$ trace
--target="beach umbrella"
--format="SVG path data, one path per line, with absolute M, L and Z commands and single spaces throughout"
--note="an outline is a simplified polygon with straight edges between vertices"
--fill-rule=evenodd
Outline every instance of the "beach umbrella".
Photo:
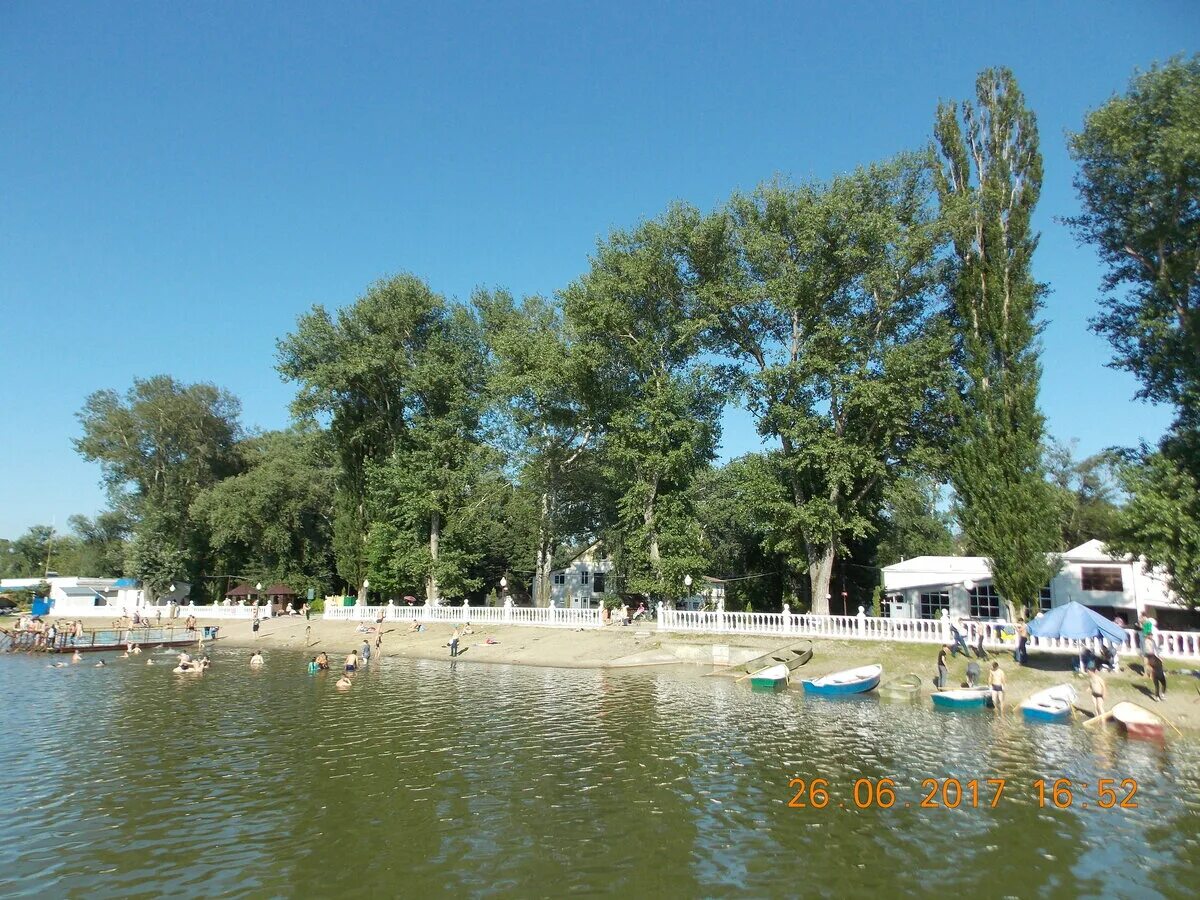
M 1044 638 L 1063 638 L 1081 640 L 1100 636 L 1119 643 L 1124 643 L 1127 636 L 1124 630 L 1108 619 L 1076 601 L 1072 601 L 1062 606 L 1057 607 L 1033 620 L 1028 627 L 1030 634 Z

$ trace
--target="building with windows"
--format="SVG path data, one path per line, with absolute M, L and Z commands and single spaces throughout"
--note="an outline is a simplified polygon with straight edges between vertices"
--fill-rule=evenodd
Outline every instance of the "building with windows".
M 1128 624 L 1145 614 L 1167 621 L 1182 612 L 1175 596 L 1169 591 L 1161 573 L 1149 570 L 1142 562 L 1110 554 L 1099 540 L 1091 540 L 1062 554 L 1063 567 L 1041 592 L 1038 603 L 1043 611 L 1074 600 L 1110 618 L 1121 617 Z M 939 618 L 943 609 L 956 618 L 992 619 L 1005 618 L 1005 606 L 992 581 L 986 557 L 919 556 L 883 568 L 885 615 L 895 618 Z
M 550 605 L 565 608 L 599 608 L 605 592 L 616 592 L 618 586 L 609 582 L 613 564 L 604 548 L 603 542 L 595 541 L 579 552 L 563 568 L 552 570 L 549 603 L 543 603 L 535 596 L 534 601 L 535 606 Z

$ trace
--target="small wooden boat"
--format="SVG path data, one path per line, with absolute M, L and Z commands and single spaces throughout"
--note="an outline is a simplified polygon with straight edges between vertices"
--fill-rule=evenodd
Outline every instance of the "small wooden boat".
M 726 671 L 718 674 L 723 674 L 744 677 L 768 667 L 779 664 L 786 665 L 790 672 L 810 662 L 813 654 L 812 643 L 808 641 L 802 641 L 768 653 L 737 666 L 732 667 Z
M 763 669 L 751 675 L 751 686 L 753 691 L 772 692 L 784 689 L 787 685 L 790 673 L 786 665 L 781 663 Z
M 879 690 L 881 694 L 897 698 L 908 699 L 915 697 L 919 693 L 921 686 L 921 677 L 911 672 L 888 681 L 880 686 Z
M 935 706 L 954 710 L 977 709 L 987 706 L 991 703 L 990 689 L 967 688 L 965 689 L 954 689 L 938 692 L 931 695 Z
M 882 665 L 876 664 L 834 673 L 819 678 L 802 681 L 805 692 L 825 696 L 847 695 L 867 692 L 878 686 L 882 672 Z
M 1026 720 L 1036 722 L 1068 722 L 1071 718 L 1076 695 L 1072 686 L 1068 684 L 1062 684 L 1037 692 L 1020 704 L 1021 712 Z
M 1111 715 L 1125 730 L 1130 737 L 1135 737 L 1159 740 L 1163 739 L 1165 721 L 1159 716 L 1150 710 L 1136 704 L 1128 702 L 1119 702 L 1112 708 Z

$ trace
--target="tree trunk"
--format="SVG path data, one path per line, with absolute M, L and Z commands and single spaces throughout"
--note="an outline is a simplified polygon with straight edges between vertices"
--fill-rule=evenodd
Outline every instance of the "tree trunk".
M 830 614 L 829 590 L 835 554 L 832 544 L 810 547 L 809 556 L 809 575 L 812 598 L 812 612 L 821 615 L 826 615 Z
M 426 588 L 427 596 L 431 604 L 437 605 L 439 601 L 439 592 L 436 574 L 441 522 L 439 513 L 435 511 L 431 514 L 430 551 L 431 557 L 430 570 L 427 580 Z
M 661 578 L 661 558 L 658 537 L 655 520 L 655 506 L 657 490 L 657 478 L 651 485 L 649 496 L 643 512 L 644 525 L 647 529 L 649 542 L 648 553 L 652 569 L 656 578 Z
M 540 607 L 550 606 L 552 560 L 549 518 L 550 501 L 548 492 L 543 492 L 541 498 L 541 513 L 538 526 L 538 535 L 533 592 L 534 605 Z

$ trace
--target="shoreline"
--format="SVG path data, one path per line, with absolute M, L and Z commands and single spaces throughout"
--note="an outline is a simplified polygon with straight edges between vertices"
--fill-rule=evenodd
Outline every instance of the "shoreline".
M 732 666 L 795 642 L 775 636 L 658 632 L 652 625 L 610 626 L 599 630 L 507 625 L 480 625 L 460 637 L 459 662 L 557 668 L 613 670 L 651 667 L 720 675 L 729 667 L 713 665 L 713 647 L 726 648 Z M 250 620 L 198 619 L 198 627 L 219 626 L 218 638 L 206 645 L 244 649 L 297 651 L 312 655 L 324 650 L 335 662 L 367 639 L 378 658 L 394 656 L 428 660 L 450 660 L 448 645 L 455 623 L 425 623 L 421 632 L 410 632 L 408 623 L 385 623 L 381 651 L 375 651 L 374 624 L 312 617 L 264 618 L 256 638 Z M 922 699 L 933 693 L 933 676 L 938 645 L 814 639 L 812 661 L 794 674 L 792 690 L 800 690 L 799 680 L 872 663 L 884 664 L 884 681 L 909 672 L 920 676 Z M 1140 661 L 1122 657 L 1120 671 L 1104 675 L 1108 686 L 1107 709 L 1119 701 L 1130 701 L 1158 711 L 1193 739 L 1200 731 L 1200 679 L 1189 661 L 1167 660 L 1169 690 L 1165 701 L 1157 704 L 1148 695 L 1149 681 L 1140 674 Z M 1072 656 L 1033 655 L 1028 666 L 1017 666 L 1010 653 L 991 653 L 988 661 L 999 661 L 1007 675 L 1009 687 L 1006 714 L 1016 714 L 1016 706 L 1029 695 L 1054 684 L 1069 683 L 1076 689 L 1078 709 L 1090 706 L 1084 679 L 1071 671 Z M 964 679 L 965 660 L 953 658 L 949 678 L 955 687 Z M 369 634 L 357 631 L 362 624 L 369 624 Z

